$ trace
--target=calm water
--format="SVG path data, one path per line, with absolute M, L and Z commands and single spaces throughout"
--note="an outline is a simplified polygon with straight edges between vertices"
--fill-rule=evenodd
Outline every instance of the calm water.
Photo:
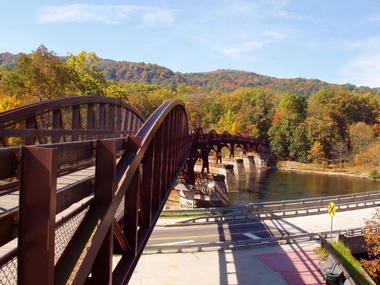
M 344 194 L 377 190 L 380 190 L 380 182 L 376 182 L 369 179 L 344 176 L 327 175 L 307 173 L 296 173 L 296 172 L 268 170 L 247 176 L 247 180 L 238 180 L 235 192 L 229 192 L 228 195 L 233 205 L 245 204 L 250 202 L 292 199 L 312 197 L 316 197 L 326 195 Z

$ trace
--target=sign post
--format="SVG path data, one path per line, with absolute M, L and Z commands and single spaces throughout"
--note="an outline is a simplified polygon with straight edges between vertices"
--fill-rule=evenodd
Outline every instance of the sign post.
M 335 217 L 336 211 L 336 207 L 334 202 L 332 201 L 331 201 L 328 206 L 327 209 L 328 214 L 331 216 L 331 220 L 330 235 L 330 241 L 332 240 L 332 236 L 333 220 L 334 215 Z

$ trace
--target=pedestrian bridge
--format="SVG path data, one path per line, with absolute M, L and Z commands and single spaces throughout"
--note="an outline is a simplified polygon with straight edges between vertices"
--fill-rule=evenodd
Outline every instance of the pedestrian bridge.
M 182 172 L 190 184 L 194 181 L 194 160 L 203 158 L 205 152 L 226 147 L 232 152 L 237 146 L 245 151 L 268 152 L 269 147 L 266 141 L 240 136 L 232 136 L 227 133 L 220 135 L 213 131 L 208 134 L 198 131 L 190 132 L 185 107 L 180 101 L 170 100 L 158 107 L 148 119 L 144 119 L 139 111 L 120 101 L 97 96 L 85 96 L 56 99 L 27 105 L 0 114 L 0 204 L 0 284 L 127 284 L 178 175 Z M 122 259 L 116 264 L 112 264 L 112 254 L 120 254 Z

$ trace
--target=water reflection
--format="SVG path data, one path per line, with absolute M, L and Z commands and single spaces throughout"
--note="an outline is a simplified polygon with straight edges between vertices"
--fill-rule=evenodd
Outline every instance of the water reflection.
M 228 194 L 232 205 L 244 204 L 255 201 L 263 201 L 280 200 L 313 197 L 328 195 L 335 195 L 369 191 L 380 190 L 380 182 L 376 182 L 369 179 L 345 176 L 341 175 L 324 175 L 320 174 L 273 170 L 261 171 L 255 173 L 247 174 L 246 179 L 237 181 L 235 185 L 236 188 Z

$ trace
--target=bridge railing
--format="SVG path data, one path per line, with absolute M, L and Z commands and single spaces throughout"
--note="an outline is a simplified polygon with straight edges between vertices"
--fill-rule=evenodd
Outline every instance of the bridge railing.
M 94 165 L 97 143 L 97 141 L 83 141 L 81 142 L 76 142 L 46 145 L 41 145 L 37 148 L 52 148 L 57 150 L 57 177 L 63 176 L 88 167 Z M 84 177 L 72 184 L 57 189 L 57 194 L 56 213 L 58 214 L 71 205 L 79 201 L 85 197 L 93 193 L 94 177 L 93 173 Z M 4 181 L 0 188 L 0 196 L 9 196 L 16 195 L 20 189 L 21 162 L 13 163 L 11 158 L 3 161 L 0 168 L 0 180 Z M 14 199 L 15 203 L 14 207 L 0 212 L 0 246 L 1 246 L 17 237 L 19 216 L 18 199 Z M 17 156 L 17 160 L 21 160 L 21 148 L 6 148 L 0 150 L 0 158 L 9 157 L 9 153 L 13 153 L 14 156 Z M 125 138 L 116 139 L 117 156 L 120 157 L 124 150 Z M 38 183 L 34 183 L 36 189 L 39 187 Z M 29 171 L 34 175 L 32 167 Z M 1 170 L 5 168 L 6 172 Z M 32 189 L 33 192 L 38 190 Z
M 265 139 L 239 135 L 232 135 L 227 132 L 220 134 L 213 130 L 205 134 L 202 129 L 198 128 L 199 129 L 195 129 L 192 135 L 194 145 L 211 144 L 225 143 L 246 144 L 251 144 L 257 146 L 261 145 L 266 147 L 268 145 L 268 141 Z
M 136 135 L 118 139 L 106 139 L 95 142 L 84 142 L 26 147 L 21 149 L 14 148 L 12 156 L 17 156 L 21 163 L 7 174 L 11 177 L 17 172 L 20 179 L 20 207 L 6 213 L 6 217 L 0 217 L 1 228 L 7 228 L 6 233 L 0 233 L 1 243 L 9 249 L 0 259 L 0 280 L 10 278 L 10 284 L 14 284 L 14 272 L 16 267 L 18 284 L 63 284 L 67 283 L 84 284 L 91 276 L 100 284 L 124 284 L 128 281 L 164 205 L 178 173 L 185 162 L 191 145 L 186 112 L 181 102 L 169 101 L 159 107 L 144 124 Z M 86 165 L 87 160 L 95 164 L 95 173 L 56 191 L 58 175 L 74 170 L 79 165 Z M 123 256 L 112 273 L 112 254 L 115 249 Z M 18 235 L 18 247 L 15 239 Z
M 144 119 L 140 112 L 131 106 L 115 99 L 98 96 L 77 96 L 55 99 L 31 104 L 8 111 L 0 113 L 0 145 L 6 146 L 15 145 L 27 145 L 42 144 L 94 139 L 101 138 L 120 137 L 135 133 L 143 123 Z

